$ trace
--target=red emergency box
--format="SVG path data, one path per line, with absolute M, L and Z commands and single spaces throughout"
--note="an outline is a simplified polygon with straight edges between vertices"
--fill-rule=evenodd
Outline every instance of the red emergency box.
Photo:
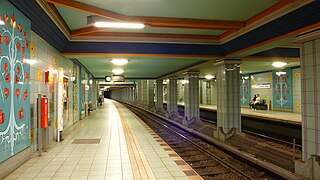
M 48 126 L 48 98 L 44 98 L 46 97 L 42 98 L 41 99 L 41 128 L 47 128 Z

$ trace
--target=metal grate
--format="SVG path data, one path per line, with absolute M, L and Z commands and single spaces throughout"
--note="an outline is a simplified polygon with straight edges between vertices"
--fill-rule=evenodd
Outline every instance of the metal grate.
M 100 143 L 100 139 L 76 139 L 71 143 L 74 144 L 99 144 Z

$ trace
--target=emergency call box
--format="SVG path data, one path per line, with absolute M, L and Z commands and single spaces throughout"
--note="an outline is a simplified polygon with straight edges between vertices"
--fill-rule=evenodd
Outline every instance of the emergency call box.
M 48 106 L 49 102 L 48 104 L 48 98 L 44 98 L 46 97 L 42 98 L 41 99 L 40 103 L 41 101 L 41 128 L 47 128 L 48 126 L 48 112 L 49 106 L 48 108 L 49 104 Z

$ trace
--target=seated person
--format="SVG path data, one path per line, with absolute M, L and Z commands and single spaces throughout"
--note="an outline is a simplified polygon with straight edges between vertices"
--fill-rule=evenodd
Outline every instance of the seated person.
M 256 111 L 257 107 L 256 105 L 261 103 L 260 102 L 261 99 L 258 93 L 256 96 L 255 102 L 254 100 L 253 105 L 253 106 Z
M 249 107 L 250 106 L 252 109 L 254 105 L 254 103 L 256 100 L 256 95 L 254 95 L 254 96 L 250 101 Z

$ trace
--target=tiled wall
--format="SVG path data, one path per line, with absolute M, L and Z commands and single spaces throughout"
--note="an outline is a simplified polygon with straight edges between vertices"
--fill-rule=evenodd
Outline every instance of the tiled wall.
M 36 113 L 37 105 L 37 97 L 39 93 L 47 96 L 49 103 L 49 129 L 50 137 L 52 137 L 54 124 L 56 119 L 55 115 L 56 113 L 56 101 L 57 97 L 55 93 L 54 94 L 57 84 L 57 79 L 55 76 L 52 83 L 45 83 L 45 72 L 51 70 L 56 70 L 60 67 L 64 69 L 64 74 L 68 76 L 72 76 L 73 64 L 71 61 L 63 57 L 60 52 L 55 49 L 39 36 L 33 32 L 31 34 L 31 41 L 34 45 L 34 55 L 31 55 L 31 59 L 38 61 L 31 66 L 31 75 L 30 79 L 31 87 L 31 97 L 30 101 L 31 113 L 31 131 L 35 134 L 34 142 L 32 142 L 33 150 L 36 151 L 37 134 L 36 130 L 37 118 L 37 111 Z M 71 112 L 72 110 L 73 98 L 69 92 L 69 97 L 68 102 L 69 106 L 68 111 Z M 67 121 L 64 125 L 69 126 L 73 123 L 71 118 L 71 121 Z M 69 83 L 69 91 L 73 91 L 72 83 Z
M 296 69 L 292 69 L 292 77 L 293 93 L 293 112 L 296 112 L 301 113 L 301 83 L 300 68 L 294 68 Z
M 255 84 L 259 84 L 270 83 L 271 87 L 272 87 L 272 72 L 266 72 L 268 73 L 263 73 L 251 75 L 251 85 Z M 251 94 L 251 98 L 250 99 L 256 94 L 259 94 L 261 98 L 261 100 L 265 99 L 267 103 L 270 101 L 272 102 L 273 101 L 273 97 L 272 88 L 263 89 L 252 89 L 252 87 L 250 87 Z

